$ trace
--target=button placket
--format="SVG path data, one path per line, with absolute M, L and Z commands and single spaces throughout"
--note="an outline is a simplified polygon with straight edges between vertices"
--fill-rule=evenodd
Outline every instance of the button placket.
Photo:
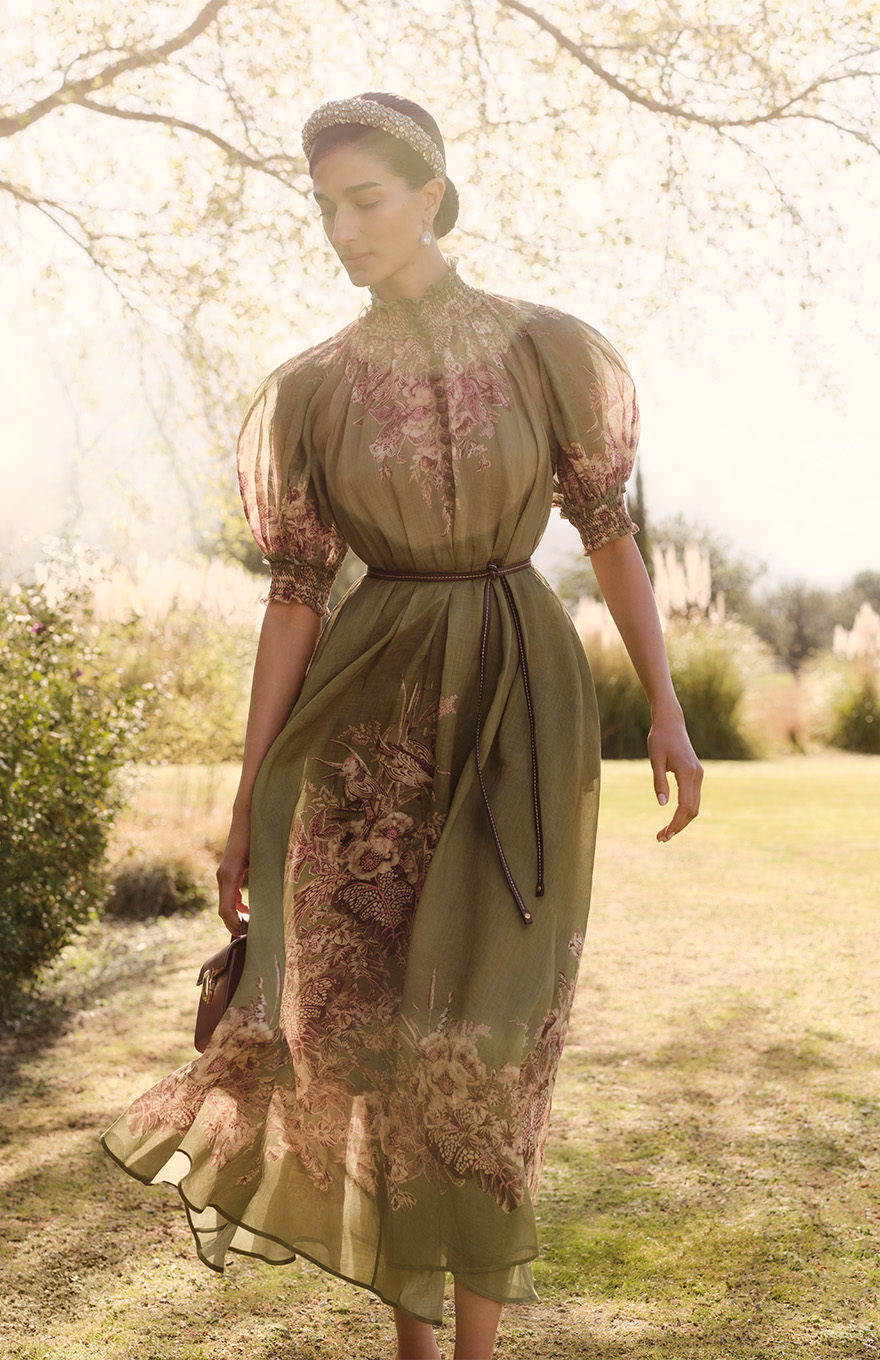
M 435 405 L 438 415 L 438 422 L 440 429 L 440 438 L 444 446 L 451 452 L 451 437 L 449 433 L 449 418 L 447 392 L 442 369 L 432 367 L 430 374 L 430 379 L 435 400 Z

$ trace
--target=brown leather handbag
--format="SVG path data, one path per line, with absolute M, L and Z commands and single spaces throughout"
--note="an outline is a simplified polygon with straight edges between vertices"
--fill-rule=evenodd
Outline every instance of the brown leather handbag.
M 201 990 L 195 1026 L 194 1045 L 199 1052 L 204 1052 L 219 1021 L 232 1000 L 242 974 L 245 958 L 247 920 L 242 918 L 244 934 L 232 938 L 229 944 L 206 960 L 199 971 L 198 984 Z

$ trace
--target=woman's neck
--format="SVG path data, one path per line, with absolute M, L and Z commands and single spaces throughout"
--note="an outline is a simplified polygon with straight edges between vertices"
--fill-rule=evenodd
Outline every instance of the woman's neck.
M 450 267 L 435 241 L 428 247 L 421 247 L 408 264 L 373 288 L 374 295 L 384 302 L 391 302 L 405 299 L 417 301 L 446 276 Z

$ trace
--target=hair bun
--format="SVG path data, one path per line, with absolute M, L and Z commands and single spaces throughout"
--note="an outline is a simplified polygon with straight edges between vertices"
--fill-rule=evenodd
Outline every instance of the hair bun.
M 459 212 L 459 196 L 456 186 L 447 175 L 444 180 L 446 186 L 444 195 L 434 220 L 433 227 L 434 233 L 437 238 L 441 238 L 450 232 L 455 225 Z

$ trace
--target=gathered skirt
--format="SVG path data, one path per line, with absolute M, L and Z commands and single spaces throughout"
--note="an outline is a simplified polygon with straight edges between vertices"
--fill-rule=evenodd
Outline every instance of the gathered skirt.
M 229 1250 L 280 1263 L 303 1257 L 423 1320 L 440 1321 L 446 1271 L 493 1300 L 516 1302 L 535 1298 L 530 1265 L 538 1250 L 534 1210 L 557 1068 L 562 1051 L 588 914 L 599 787 L 599 737 L 594 693 L 584 652 L 563 606 L 539 573 L 530 568 L 508 578 L 522 624 L 534 709 L 546 871 L 543 896 L 535 898 L 536 842 L 528 712 L 513 621 L 497 581 L 483 677 L 481 757 L 488 816 L 473 749 L 481 694 L 479 656 L 484 582 L 360 581 L 337 609 L 320 640 L 295 709 L 263 763 L 253 798 L 247 958 L 241 983 L 207 1050 L 135 1100 L 102 1138 L 107 1152 L 140 1181 L 177 1184 L 203 1262 L 220 1270 Z M 524 923 L 501 868 L 495 836 L 534 919 Z

